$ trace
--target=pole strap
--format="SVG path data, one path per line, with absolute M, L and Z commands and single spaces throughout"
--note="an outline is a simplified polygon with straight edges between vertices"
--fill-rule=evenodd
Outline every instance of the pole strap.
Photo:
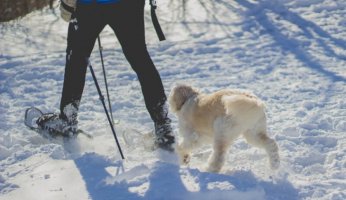
M 150 0 L 151 12 L 151 16 L 154 27 L 158 37 L 160 41 L 162 41 L 166 39 L 164 34 L 159 23 L 156 13 L 156 11 L 155 11 L 157 7 L 156 0 Z

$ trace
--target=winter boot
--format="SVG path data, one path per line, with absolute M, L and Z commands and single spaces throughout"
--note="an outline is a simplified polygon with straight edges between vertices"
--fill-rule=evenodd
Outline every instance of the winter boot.
M 62 119 L 59 114 L 55 113 L 47 113 L 38 118 L 36 122 L 39 128 L 43 130 L 48 131 L 49 134 L 53 136 L 58 136 L 58 135 L 66 137 L 69 137 L 77 135 L 77 120 L 69 121 Z
M 173 152 L 174 150 L 174 144 L 175 140 L 172 129 L 171 125 L 171 121 L 168 117 L 164 120 L 159 122 L 155 122 L 155 135 L 156 133 L 155 145 L 160 148 L 165 150 Z

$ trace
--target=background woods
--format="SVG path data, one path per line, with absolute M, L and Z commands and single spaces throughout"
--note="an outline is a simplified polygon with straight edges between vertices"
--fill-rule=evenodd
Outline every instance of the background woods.
M 4 22 L 15 19 L 19 17 L 25 16 L 27 14 L 35 10 L 40 9 L 48 5 L 52 8 L 54 0 L 0 0 L 0 22 Z

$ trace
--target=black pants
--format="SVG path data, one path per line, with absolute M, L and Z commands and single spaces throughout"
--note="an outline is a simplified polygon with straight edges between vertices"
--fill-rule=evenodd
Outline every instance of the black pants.
M 110 25 L 118 39 L 122 47 L 123 52 L 126 58 L 137 75 L 143 92 L 145 103 L 151 117 L 155 121 L 160 121 L 168 115 L 162 108 L 166 100 L 164 90 L 161 79 L 148 53 L 145 42 L 144 21 L 144 6 L 145 0 L 121 0 L 121 2 L 113 4 L 78 4 L 76 11 L 69 25 L 67 52 L 64 81 L 60 109 L 63 117 L 66 116 L 64 110 L 67 105 L 71 104 L 78 109 L 85 83 L 85 78 L 91 52 L 98 36 L 106 25 Z

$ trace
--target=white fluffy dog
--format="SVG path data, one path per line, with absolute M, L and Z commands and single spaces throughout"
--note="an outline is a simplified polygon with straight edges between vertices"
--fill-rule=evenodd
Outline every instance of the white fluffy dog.
M 265 109 L 264 103 L 257 97 L 250 93 L 237 90 L 221 90 L 211 94 L 203 94 L 192 87 L 185 85 L 178 85 L 173 88 L 169 97 L 169 102 L 171 110 L 177 115 L 180 135 L 183 139 L 176 148 L 182 163 L 187 164 L 190 159 L 190 152 L 204 142 L 213 142 L 213 151 L 209 159 L 207 170 L 213 172 L 219 172 L 224 164 L 228 150 L 231 144 L 238 136 L 243 135 L 249 144 L 259 147 L 264 148 L 269 157 L 270 165 L 272 169 L 278 169 L 280 162 L 277 143 L 274 140 L 268 137 L 267 133 Z

